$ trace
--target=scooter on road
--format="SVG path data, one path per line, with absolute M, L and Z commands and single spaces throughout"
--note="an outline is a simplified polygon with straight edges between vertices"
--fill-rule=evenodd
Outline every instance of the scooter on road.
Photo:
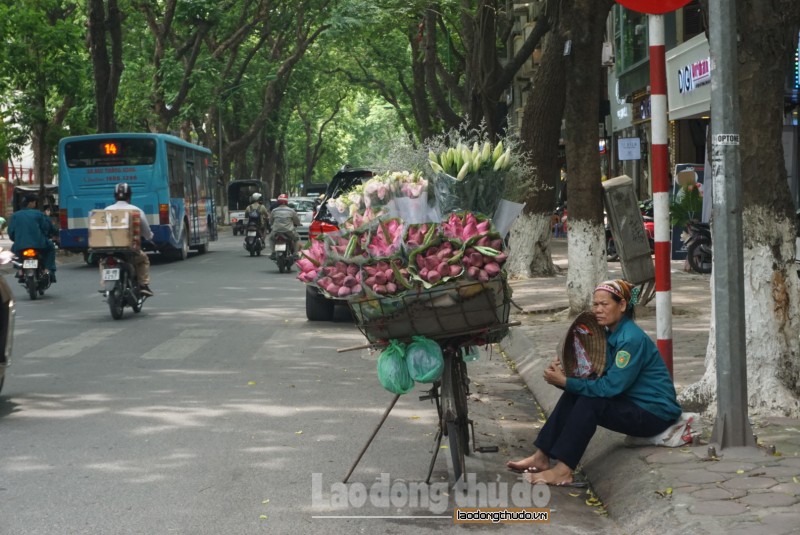
M 259 227 L 260 220 L 260 216 L 256 211 L 254 214 L 249 216 L 245 231 L 244 230 L 245 238 L 243 246 L 248 251 L 250 256 L 260 256 L 262 251 L 265 247 L 264 239 L 261 235 Z
M 20 256 L 13 261 L 13 265 L 18 269 L 17 277 L 20 283 L 25 286 L 31 300 L 35 300 L 39 297 L 44 295 L 45 290 L 49 288 L 52 282 L 50 273 L 45 268 L 42 251 L 31 248 L 27 248 L 22 251 Z
M 123 316 L 124 307 L 131 307 L 135 314 L 140 312 L 147 297 L 141 293 L 140 288 L 132 258 L 133 252 L 126 250 L 118 250 L 116 251 L 104 251 L 100 254 L 99 265 L 102 289 L 100 291 L 104 296 L 109 307 L 112 318 L 119 321 Z
M 280 273 L 289 272 L 291 271 L 291 267 L 295 260 L 294 240 L 292 234 L 285 232 L 276 232 L 274 239 L 274 259 L 278 266 Z

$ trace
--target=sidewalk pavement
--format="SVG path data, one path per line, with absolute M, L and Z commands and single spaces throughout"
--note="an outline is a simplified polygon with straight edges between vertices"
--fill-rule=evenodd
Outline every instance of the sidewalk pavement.
M 705 428 L 697 444 L 677 448 L 624 446 L 623 435 L 599 428 L 583 458 L 579 469 L 588 481 L 609 517 L 627 533 L 734 534 L 779 534 L 800 532 L 800 419 L 773 417 L 750 420 L 759 448 L 728 448 L 709 459 L 708 443 L 714 424 L 713 419 L 704 419 Z M 571 322 L 566 294 L 567 239 L 554 239 L 552 245 L 553 261 L 561 269 L 557 276 L 512 281 L 513 299 L 524 311 L 512 310 L 512 320 L 522 321 L 501 344 L 505 356 L 512 362 L 545 413 L 550 414 L 562 392 L 543 381 L 542 374 Z M 684 261 L 673 261 L 671 274 L 673 314 L 673 361 L 675 385 L 678 392 L 703 376 L 711 308 L 710 276 L 683 272 Z M 637 309 L 637 323 L 655 340 L 655 302 L 654 298 L 648 305 Z M 533 425 L 530 442 L 512 453 L 512 458 L 522 458 L 534 452 L 533 440 L 540 425 Z M 620 263 L 609 263 L 610 278 L 621 278 Z

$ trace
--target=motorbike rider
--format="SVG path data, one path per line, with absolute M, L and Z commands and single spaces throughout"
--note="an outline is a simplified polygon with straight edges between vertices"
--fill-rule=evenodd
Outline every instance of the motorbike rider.
M 278 233 L 284 233 L 289 234 L 292 238 L 293 248 L 293 252 L 299 251 L 299 236 L 294 227 L 300 226 L 301 223 L 295 210 L 288 206 L 288 195 L 282 194 L 277 197 L 278 206 L 270 212 L 269 220 L 272 228 L 272 233 L 270 236 L 270 240 L 272 248 L 270 259 L 275 260 L 276 256 L 274 249 L 275 245 L 275 238 Z
M 264 204 L 262 193 L 257 192 L 252 194 L 250 199 L 251 204 L 246 207 L 245 213 L 249 219 L 251 212 L 257 212 L 259 216 L 259 222 L 258 229 L 259 235 L 263 240 L 267 233 L 270 225 L 270 211 Z
M 132 193 L 130 186 L 125 182 L 121 182 L 115 186 L 114 197 L 117 202 L 107 207 L 106 210 L 138 210 L 140 214 L 140 232 L 143 239 L 152 240 L 153 234 L 148 222 L 144 211 L 140 208 L 134 205 L 130 204 Z M 147 254 L 140 250 L 134 253 L 132 257 L 132 262 L 134 266 L 139 284 L 140 294 L 150 297 L 154 296 L 154 292 L 149 288 L 150 278 L 149 270 L 150 264 Z
M 8 228 L 8 236 L 14 242 L 10 250 L 19 256 L 23 250 L 30 248 L 41 251 L 45 268 L 49 273 L 51 283 L 56 283 L 56 256 L 54 242 L 49 238 L 56 235 L 57 231 L 50 218 L 37 208 L 38 198 L 34 193 L 25 197 L 25 204 L 23 209 L 16 212 L 12 215 Z

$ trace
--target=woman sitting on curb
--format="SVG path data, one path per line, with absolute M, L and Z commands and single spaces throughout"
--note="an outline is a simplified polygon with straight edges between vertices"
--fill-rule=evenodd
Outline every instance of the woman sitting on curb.
M 602 282 L 594 291 L 592 307 L 599 325 L 606 329 L 606 361 L 604 373 L 597 379 L 583 379 L 566 376 L 557 356 L 544 372 L 545 382 L 565 390 L 534 443 L 538 450 L 531 456 L 518 461 L 508 461 L 507 466 L 510 470 L 524 472 L 526 480 L 534 484 L 567 485 L 573 482 L 573 474 L 598 425 L 614 431 L 637 437 L 650 437 L 663 432 L 682 415 L 672 380 L 656 346 L 650 338 L 633 320 L 635 299 L 632 295 L 632 285 L 624 280 Z M 557 460 L 555 466 L 550 466 L 551 459 Z

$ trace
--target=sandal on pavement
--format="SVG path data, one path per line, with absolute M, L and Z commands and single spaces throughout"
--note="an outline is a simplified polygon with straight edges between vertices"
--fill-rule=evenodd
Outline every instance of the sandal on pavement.
M 507 470 L 512 472 L 521 474 L 528 473 L 536 473 L 541 471 L 538 468 L 534 467 L 528 467 L 524 469 L 513 468 L 511 467 L 507 467 Z

